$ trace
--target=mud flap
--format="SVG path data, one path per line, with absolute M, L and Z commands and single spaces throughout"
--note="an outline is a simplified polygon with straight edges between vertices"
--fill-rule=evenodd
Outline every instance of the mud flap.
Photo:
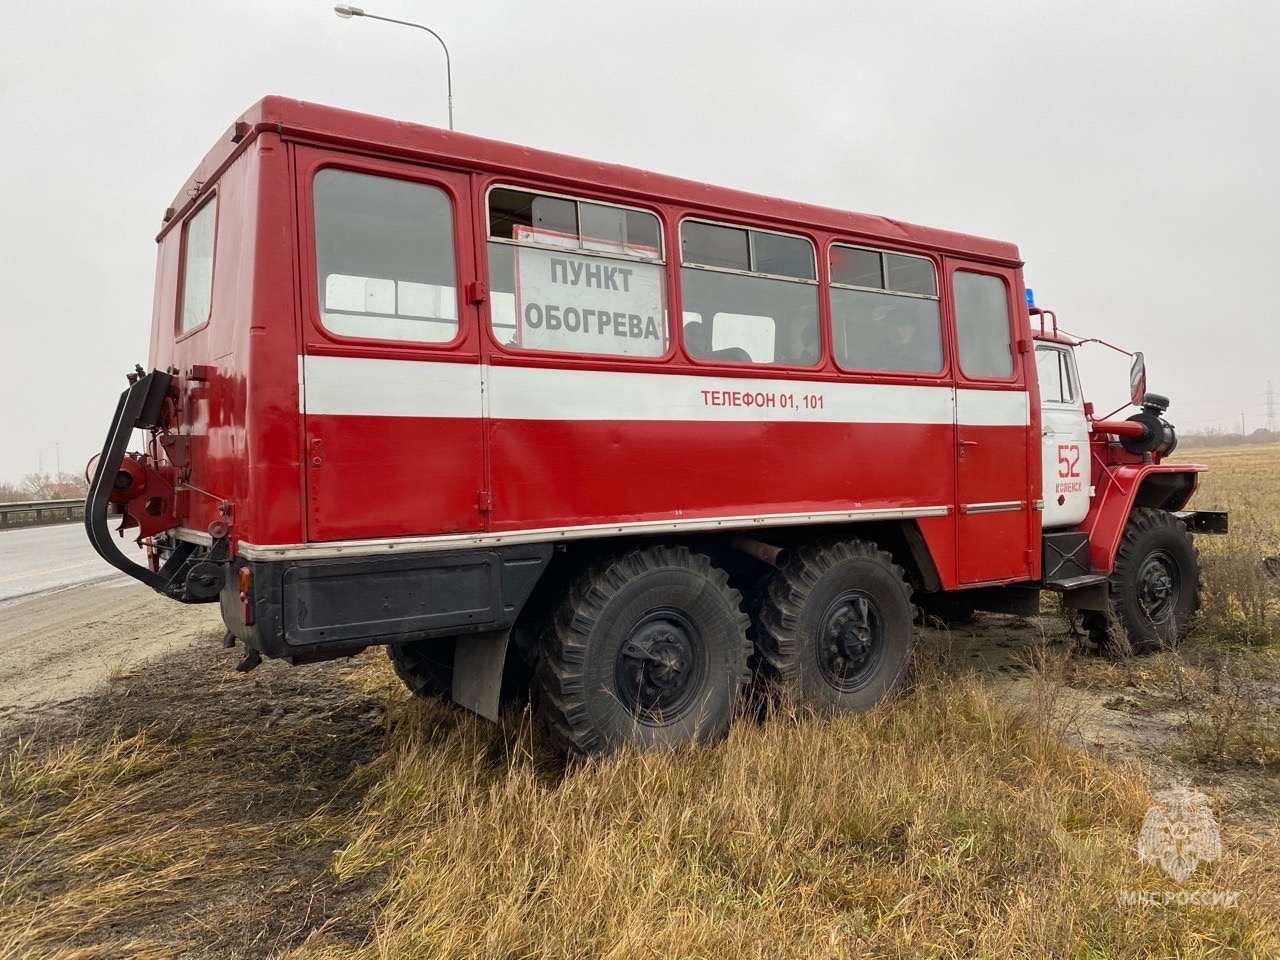
M 1109 585 L 1106 578 L 1102 578 L 1100 582 L 1092 583 L 1077 589 L 1064 591 L 1061 595 L 1063 605 L 1070 610 L 1105 612 L 1110 609 Z
M 456 639 L 454 659 L 452 701 L 491 721 L 498 721 L 501 688 L 507 647 L 512 631 L 508 629 Z

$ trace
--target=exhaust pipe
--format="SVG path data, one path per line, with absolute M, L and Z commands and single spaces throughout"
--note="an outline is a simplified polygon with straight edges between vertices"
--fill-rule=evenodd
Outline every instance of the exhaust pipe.
M 776 568 L 784 566 L 789 561 L 789 552 L 785 549 L 767 544 L 753 539 L 742 537 L 732 537 L 727 539 L 728 545 L 740 551 Z

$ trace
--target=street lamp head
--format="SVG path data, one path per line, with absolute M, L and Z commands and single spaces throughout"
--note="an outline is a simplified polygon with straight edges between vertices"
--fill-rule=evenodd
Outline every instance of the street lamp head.
M 411 27 L 422 30 L 430 34 L 440 43 L 445 55 L 448 112 L 449 118 L 449 129 L 454 130 L 453 121 L 451 61 L 447 45 L 437 32 L 422 24 L 381 16 L 377 14 L 366 14 L 362 8 L 346 4 L 339 4 L 334 7 L 335 14 L 342 19 L 348 19 L 355 17 L 368 18 L 398 25 Z

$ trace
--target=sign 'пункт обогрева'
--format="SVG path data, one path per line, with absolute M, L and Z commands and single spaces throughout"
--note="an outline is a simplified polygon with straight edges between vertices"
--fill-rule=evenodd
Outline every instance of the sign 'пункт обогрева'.
M 519 343 L 526 348 L 632 356 L 660 356 L 666 351 L 662 289 L 663 271 L 660 265 L 631 260 L 621 261 L 573 250 L 553 250 L 543 247 L 521 246 L 517 249 L 515 285 Z M 565 239 L 562 235 L 523 226 L 516 231 L 517 241 L 563 246 Z

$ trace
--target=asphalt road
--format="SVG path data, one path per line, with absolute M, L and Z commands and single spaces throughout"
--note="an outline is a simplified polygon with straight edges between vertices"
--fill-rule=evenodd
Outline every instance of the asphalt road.
M 89 543 L 83 525 L 78 522 L 65 524 L 0 531 L 0 602 L 36 595 L 60 588 L 125 576 L 100 558 Z M 144 551 L 127 539 L 119 542 L 128 557 L 145 563 Z

